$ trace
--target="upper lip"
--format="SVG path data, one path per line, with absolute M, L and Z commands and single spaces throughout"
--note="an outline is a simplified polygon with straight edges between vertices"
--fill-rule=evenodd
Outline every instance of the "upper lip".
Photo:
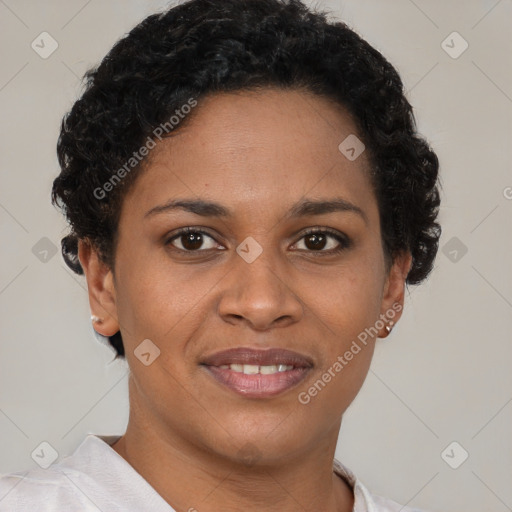
M 260 349 L 245 347 L 238 347 L 217 352 L 204 359 L 201 364 L 212 366 L 217 366 L 233 364 L 249 364 L 261 366 L 284 364 L 296 367 L 309 367 L 314 366 L 311 358 L 290 350 L 280 348 Z

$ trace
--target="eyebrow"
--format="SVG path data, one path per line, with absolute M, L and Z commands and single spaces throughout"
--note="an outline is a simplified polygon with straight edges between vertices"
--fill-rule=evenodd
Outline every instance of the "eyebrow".
M 332 198 L 334 199 L 322 200 L 304 199 L 295 204 L 286 215 L 286 218 L 295 218 L 326 214 L 336 212 L 352 212 L 358 214 L 367 225 L 368 219 L 365 213 L 361 208 L 342 198 Z M 144 215 L 144 219 L 159 214 L 179 210 L 186 211 L 204 217 L 210 217 L 233 218 L 234 214 L 230 209 L 217 203 L 201 200 L 181 199 L 183 200 L 172 200 L 164 204 L 153 207 Z

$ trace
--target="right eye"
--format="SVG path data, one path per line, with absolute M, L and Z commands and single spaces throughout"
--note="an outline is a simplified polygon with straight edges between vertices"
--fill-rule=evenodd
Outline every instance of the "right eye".
M 181 229 L 166 241 L 165 245 L 172 245 L 177 250 L 188 253 L 195 252 L 201 252 L 213 249 L 219 245 L 214 239 L 213 237 L 204 231 L 190 227 Z M 210 246 L 202 249 L 200 248 L 210 239 Z

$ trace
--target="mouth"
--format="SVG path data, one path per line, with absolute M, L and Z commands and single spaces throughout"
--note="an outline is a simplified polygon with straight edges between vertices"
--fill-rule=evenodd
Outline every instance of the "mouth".
M 246 397 L 257 398 L 273 397 L 291 389 L 304 379 L 313 367 L 311 358 L 289 350 L 275 348 L 262 350 L 242 347 L 215 353 L 201 362 L 201 366 L 206 370 L 207 374 L 214 378 L 220 384 L 237 393 Z

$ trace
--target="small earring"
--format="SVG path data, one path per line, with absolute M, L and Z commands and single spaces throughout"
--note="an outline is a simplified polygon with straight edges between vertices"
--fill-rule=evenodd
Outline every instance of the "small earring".
M 100 317 L 93 315 L 91 315 L 91 319 L 92 323 L 102 323 L 102 319 Z
M 394 324 L 393 320 L 392 322 L 391 320 L 388 325 L 385 326 L 385 328 L 388 334 L 390 334 L 393 328 Z

